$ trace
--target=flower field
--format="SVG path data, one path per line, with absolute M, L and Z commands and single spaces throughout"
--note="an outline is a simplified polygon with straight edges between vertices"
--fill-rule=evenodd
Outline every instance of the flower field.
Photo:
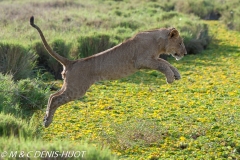
M 164 75 L 156 71 L 142 70 L 129 77 L 115 81 L 105 81 L 94 84 L 82 99 L 67 104 L 59 108 L 56 113 L 52 125 L 48 128 L 44 130 L 43 138 L 46 140 L 71 140 L 75 143 L 84 139 L 87 139 L 99 146 L 106 145 L 121 159 L 176 159 L 240 159 L 240 33 L 236 31 L 230 31 L 225 29 L 224 25 L 214 22 L 206 22 L 209 26 L 211 35 L 213 36 L 212 43 L 206 51 L 196 55 L 188 55 L 179 61 L 169 58 L 170 63 L 178 69 L 182 75 L 182 79 L 170 85 L 166 83 Z

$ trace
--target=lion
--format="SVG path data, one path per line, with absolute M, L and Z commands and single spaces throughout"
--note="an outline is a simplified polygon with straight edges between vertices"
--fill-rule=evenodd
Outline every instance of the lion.
M 52 123 L 53 117 L 58 107 L 69 102 L 77 99 L 83 96 L 92 84 L 99 81 L 108 80 L 116 80 L 130 75 L 141 69 L 151 69 L 159 71 L 165 75 L 167 83 L 171 83 L 175 80 L 179 80 L 181 77 L 177 69 L 168 62 L 158 57 L 163 53 L 171 55 L 177 60 L 180 60 L 187 52 L 184 45 L 183 40 L 180 36 L 176 28 L 163 28 L 140 32 L 131 38 L 107 50 L 88 57 L 76 60 L 69 60 L 66 58 L 61 56 L 52 50 L 45 38 L 40 28 L 34 24 L 34 19 L 33 15 L 30 19 L 30 25 L 36 29 L 40 35 L 43 44 L 50 55 L 62 64 L 63 68 L 62 74 L 63 82 L 62 88 L 55 93 L 49 96 L 46 112 L 44 119 L 44 126 L 47 127 Z

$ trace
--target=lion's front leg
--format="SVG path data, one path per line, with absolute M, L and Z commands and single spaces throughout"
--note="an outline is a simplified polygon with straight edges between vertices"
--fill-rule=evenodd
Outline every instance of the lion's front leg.
M 169 65 L 170 69 L 172 70 L 174 74 L 175 80 L 177 80 L 181 79 L 181 76 L 178 70 L 170 64 Z
M 158 61 L 158 67 L 155 69 L 161 72 L 165 75 L 167 83 L 173 83 L 173 82 L 175 79 L 175 75 L 171 68 L 170 67 L 170 66 L 165 63 L 159 63 Z
M 145 60 L 140 62 L 139 64 L 140 68 L 145 68 L 157 70 L 161 72 L 165 75 L 167 80 L 166 79 L 167 83 L 171 83 L 175 80 L 179 80 L 181 77 L 177 69 L 171 65 L 171 64 L 164 60 L 159 58 L 157 59 L 153 59 L 153 58 L 151 59 L 145 59 Z
M 177 80 L 181 79 L 181 76 L 178 70 L 174 67 L 168 62 L 160 58 L 157 59 L 161 64 L 168 65 L 171 70 L 174 74 L 174 79 Z

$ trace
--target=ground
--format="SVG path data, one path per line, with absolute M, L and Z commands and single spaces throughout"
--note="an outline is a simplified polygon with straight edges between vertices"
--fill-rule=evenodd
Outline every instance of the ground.
M 240 80 L 240 33 L 235 31 L 229 31 L 219 22 L 212 21 L 206 22 L 209 26 L 212 37 L 212 43 L 206 51 L 196 55 L 189 55 L 178 61 L 169 58 L 170 63 L 178 69 L 182 75 L 182 79 L 171 84 L 166 84 L 165 77 L 156 71 L 152 71 L 142 70 L 131 76 L 117 81 L 108 81 L 100 82 L 92 86 L 85 96 L 81 99 L 67 104 L 59 108 L 56 113 L 54 120 L 50 127 L 44 130 L 43 138 L 46 140 L 52 139 L 71 140 L 77 143 L 79 140 L 86 139 L 99 145 L 108 145 L 113 153 L 117 154 L 122 159 L 182 159 L 186 158 L 193 159 L 238 159 L 240 155 Z

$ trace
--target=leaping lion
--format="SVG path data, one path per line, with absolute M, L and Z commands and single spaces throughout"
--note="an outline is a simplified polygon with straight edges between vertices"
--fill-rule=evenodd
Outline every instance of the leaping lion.
M 34 24 L 34 19 L 33 15 L 30 19 L 30 25 L 35 28 L 38 32 L 46 49 L 50 55 L 63 65 L 62 77 L 64 80 L 62 87 L 59 91 L 51 95 L 50 95 L 47 106 L 46 114 L 44 118 L 44 126 L 48 127 L 52 122 L 54 114 L 57 108 L 64 104 L 79 98 L 83 96 L 92 84 L 98 81 L 107 80 L 116 80 L 130 75 L 141 69 L 151 69 L 161 71 L 166 77 L 167 83 L 171 83 L 175 80 L 179 80 L 181 77 L 177 69 L 168 62 L 158 57 L 161 53 L 170 54 L 178 60 L 179 60 L 187 53 L 183 41 L 178 32 L 175 28 L 163 28 L 147 31 L 140 32 L 131 38 L 105 51 L 96 54 L 89 57 L 76 60 L 69 60 L 54 52 L 47 42 L 40 28 Z

